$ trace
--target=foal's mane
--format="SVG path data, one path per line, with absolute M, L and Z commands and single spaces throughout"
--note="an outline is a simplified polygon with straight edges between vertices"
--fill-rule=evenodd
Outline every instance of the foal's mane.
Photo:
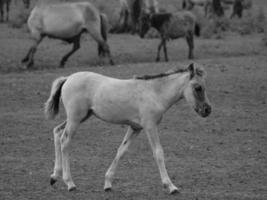
M 177 69 L 163 73 L 152 75 L 147 75 L 139 76 L 135 77 L 135 79 L 142 80 L 150 80 L 160 78 L 166 77 L 177 73 L 183 73 L 189 71 L 186 69 Z

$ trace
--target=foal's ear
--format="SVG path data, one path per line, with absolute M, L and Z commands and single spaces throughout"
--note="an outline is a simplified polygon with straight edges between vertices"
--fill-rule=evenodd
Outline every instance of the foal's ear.
M 197 64 L 196 67 L 194 63 L 191 63 L 188 67 L 187 69 L 190 73 L 190 79 L 194 78 L 196 76 L 203 78 L 206 78 L 206 73 L 203 67 Z
M 190 79 L 192 79 L 195 75 L 195 70 L 194 63 L 191 63 L 187 68 L 187 69 L 190 73 Z

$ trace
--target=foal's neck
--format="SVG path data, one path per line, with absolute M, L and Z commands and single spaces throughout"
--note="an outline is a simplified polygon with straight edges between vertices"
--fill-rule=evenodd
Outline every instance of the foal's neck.
M 153 80 L 153 87 L 165 109 L 167 109 L 172 106 L 172 105 L 178 101 L 183 98 L 183 92 L 189 80 L 189 75 L 186 71 L 182 73 L 177 73 L 167 76 L 163 78 Z

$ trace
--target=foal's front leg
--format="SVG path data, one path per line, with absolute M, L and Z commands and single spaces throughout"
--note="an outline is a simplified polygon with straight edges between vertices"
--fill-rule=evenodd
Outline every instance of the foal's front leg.
M 116 170 L 118 163 L 120 159 L 126 151 L 134 138 L 138 135 L 141 130 L 134 130 L 130 127 L 129 127 L 125 136 L 118 150 L 115 158 L 107 171 L 105 175 L 105 181 L 104 190 L 106 191 L 111 190 L 112 184 L 112 180 Z
M 165 165 L 164 157 L 164 153 L 159 139 L 157 125 L 153 123 L 152 123 L 145 125 L 145 131 L 149 140 L 153 153 L 153 155 L 155 159 L 158 166 L 162 182 L 164 186 L 165 187 L 169 189 L 170 194 L 174 194 L 174 193 L 178 192 L 178 188 L 173 184 L 168 175 Z

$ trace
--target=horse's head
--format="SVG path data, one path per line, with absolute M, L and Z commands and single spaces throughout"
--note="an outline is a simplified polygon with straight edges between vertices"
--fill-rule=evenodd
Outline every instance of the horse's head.
M 184 90 L 184 96 L 186 100 L 194 109 L 201 117 L 207 117 L 211 112 L 211 108 L 206 92 L 205 85 L 205 81 L 206 73 L 203 68 L 192 63 L 192 64 L 189 65 L 187 69 L 189 73 L 189 80 Z
M 141 38 L 144 38 L 145 34 L 147 33 L 151 26 L 151 14 L 148 12 L 142 12 L 140 16 L 139 23 L 139 34 Z

